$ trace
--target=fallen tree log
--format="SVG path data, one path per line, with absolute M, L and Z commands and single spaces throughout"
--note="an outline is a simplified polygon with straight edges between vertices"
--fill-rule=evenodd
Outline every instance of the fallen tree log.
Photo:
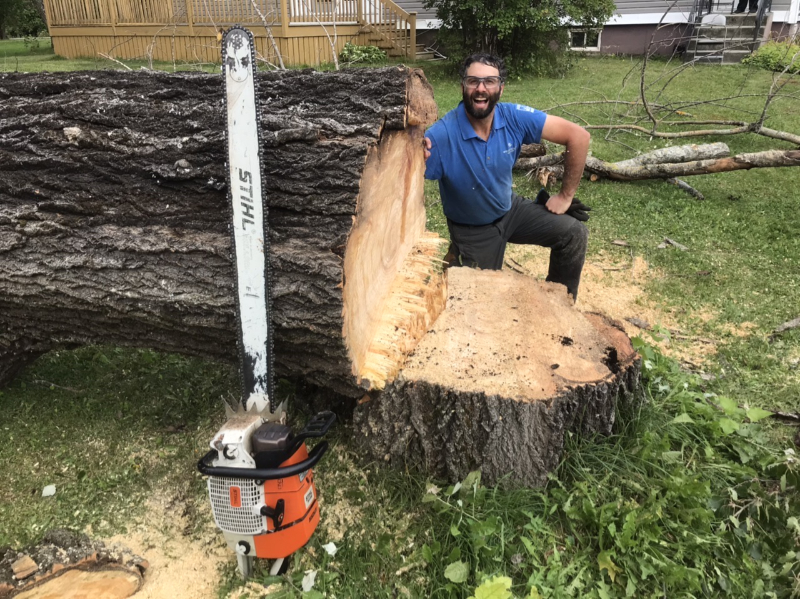
M 236 359 L 234 308 L 226 195 L 223 93 L 221 77 L 211 75 L 105 71 L 62 74 L 0 74 L 0 382 L 7 381 L 35 357 L 53 348 L 92 343 L 143 346 L 228 360 Z M 260 74 L 266 191 L 269 215 L 277 364 L 280 375 L 299 377 L 353 397 L 387 379 L 443 304 L 437 237 L 424 233 L 422 134 L 437 114 L 430 87 L 419 70 L 390 68 L 325 74 L 300 71 Z M 398 295 L 391 314 L 386 308 L 392 295 Z M 371 342 L 382 337 L 389 346 Z
M 623 332 L 602 317 L 580 314 L 560 285 L 545 285 L 513 273 L 452 269 L 450 291 L 442 267 L 443 240 L 425 230 L 422 141 L 424 129 L 438 112 L 422 72 L 401 68 L 324 73 L 292 71 L 259 75 L 264 138 L 265 186 L 269 211 L 277 374 L 355 397 L 369 396 L 356 419 L 367 453 L 399 463 L 416 463 L 441 476 L 458 477 L 479 467 L 491 483 L 512 472 L 517 484 L 539 484 L 558 461 L 566 432 L 608 433 L 619 401 L 629 401 L 638 381 L 638 360 Z M 103 72 L 56 75 L 0 74 L 0 375 L 6 380 L 35 356 L 52 348 L 101 343 L 146 347 L 232 361 L 236 359 L 234 301 L 224 166 L 222 81 L 211 75 Z M 461 374 L 458 380 L 446 374 L 456 366 Z

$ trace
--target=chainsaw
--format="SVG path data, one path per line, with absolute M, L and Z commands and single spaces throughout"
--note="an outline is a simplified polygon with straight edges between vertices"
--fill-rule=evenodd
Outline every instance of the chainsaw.
M 256 93 L 254 39 L 248 30 L 236 25 L 225 33 L 222 40 L 222 66 L 225 78 L 227 118 L 228 188 L 234 260 L 242 395 L 234 406 L 226 405 L 227 421 L 210 442 L 210 450 L 198 463 L 199 472 L 209 477 L 207 484 L 215 522 L 222 531 L 228 545 L 236 554 L 240 573 L 245 580 L 250 576 L 256 558 L 272 559 L 271 575 L 283 574 L 288 567 L 290 556 L 308 542 L 320 520 L 319 504 L 312 470 L 328 449 L 328 442 L 321 441 L 309 451 L 305 440 L 324 436 L 336 419 L 331 411 L 315 415 L 297 435 L 286 423 L 286 401 L 276 404 L 273 386 L 273 334 L 271 322 L 269 243 L 267 228 L 267 210 L 263 197 L 258 97 Z

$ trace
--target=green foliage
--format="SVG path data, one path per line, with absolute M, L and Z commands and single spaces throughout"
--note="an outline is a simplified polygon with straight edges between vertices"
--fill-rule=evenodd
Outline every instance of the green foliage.
M 360 46 L 347 42 L 339 55 L 339 61 L 347 63 L 371 63 L 386 61 L 386 52 L 375 46 Z
M 47 29 L 38 12 L 30 0 L 0 0 L 0 40 L 7 35 L 17 37 L 32 36 L 36 36 Z
M 478 50 L 504 56 L 511 73 L 529 72 L 539 75 L 562 75 L 569 68 L 568 31 L 564 24 L 568 22 L 590 27 L 600 26 L 612 15 L 615 6 L 612 0 L 581 0 L 564 2 L 553 0 L 514 0 L 501 2 L 497 0 L 426 0 L 427 8 L 436 8 L 438 18 L 442 20 L 442 27 L 439 34 L 452 60 L 458 63 L 466 56 Z
M 787 72 L 792 73 L 800 73 L 800 45 L 791 41 L 769 41 L 753 53 L 743 59 L 742 64 L 750 65 L 772 71 L 778 71 L 782 72 L 788 68 Z
M 437 539 L 419 550 L 432 575 L 450 581 L 442 583 L 451 596 L 459 596 L 469 588 L 475 588 L 474 597 L 592 597 L 601 598 L 684 596 L 784 597 L 800 591 L 799 522 L 794 514 L 800 513 L 800 467 L 792 448 L 781 451 L 771 447 L 763 426 L 764 410 L 739 405 L 733 400 L 702 391 L 700 382 L 639 338 L 634 342 L 642 356 L 648 404 L 637 413 L 619 415 L 623 425 L 612 439 L 569 443 L 565 462 L 544 491 L 503 491 L 481 487 L 479 473 L 470 474 L 462 483 L 443 490 L 431 484 L 422 501 L 436 513 Z

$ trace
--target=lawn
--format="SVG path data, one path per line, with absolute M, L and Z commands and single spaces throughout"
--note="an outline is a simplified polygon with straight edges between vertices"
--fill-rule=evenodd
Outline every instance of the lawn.
M 636 342 L 644 358 L 645 402 L 633 413 L 619 413 L 615 434 L 605 439 L 571 439 L 564 460 L 545 489 L 508 491 L 482 486 L 476 474 L 454 487 L 413 472 L 392 471 L 358 457 L 347 426 L 339 426 L 318 475 L 323 515 L 319 531 L 285 578 L 257 572 L 258 587 L 238 588 L 232 555 L 209 563 L 220 597 L 234 591 L 254 597 L 598 597 L 800 597 L 800 476 L 793 439 L 797 429 L 770 419 L 767 410 L 797 411 L 800 403 L 800 329 L 771 338 L 774 327 L 800 315 L 800 168 L 750 170 L 686 178 L 706 196 L 702 202 L 663 182 L 583 182 L 578 195 L 593 208 L 588 263 L 620 267 L 592 284 L 599 289 L 613 274 L 629 283 L 627 265 L 634 257 L 647 265 L 646 275 L 634 281 L 641 293 L 628 308 L 660 317 Z M 137 532 L 152 515 L 155 498 L 182 527 L 165 524 L 166 533 L 208 552 L 221 545 L 208 510 L 204 484 L 193 466 L 224 417 L 220 397 L 237 393 L 237 373 L 227 366 L 153 352 L 94 347 L 48 354 L 0 392 L 0 422 L 6 441 L 0 448 L 0 545 L 23 546 L 53 527 L 68 527 L 101 538 Z M 607 99 L 636 100 L 640 62 L 630 58 L 580 58 L 565 79 L 514 78 L 507 83 L 504 99 L 546 109 L 576 121 L 599 124 L 621 121 L 623 109 L 606 104 L 558 105 Z M 757 119 L 773 74 L 740 66 L 697 66 L 682 72 L 659 97 L 661 104 L 718 98 L 715 102 L 684 108 L 696 119 Z M 1 42 L 0 70 L 65 70 L 83 68 L 122 68 L 111 61 L 66 61 L 18 42 Z M 592 155 L 615 161 L 673 143 L 631 133 L 593 131 Z M 800 85 L 794 80 L 769 107 L 768 127 L 800 133 Z M 420 65 L 427 71 L 442 115 L 459 101 L 458 80 L 445 65 Z M 788 143 L 750 134 L 686 139 L 680 143 L 726 142 L 734 153 L 793 147 Z M 430 228 L 446 235 L 435 184 L 425 184 Z M 655 61 L 646 74 L 654 98 L 658 77 L 678 65 Z M 533 194 L 539 186 L 520 173 L 516 181 L 518 193 Z M 317 571 L 312 591 L 302 592 L 302 580 L 308 571 Z M 41 488 L 52 483 L 58 488 L 55 497 L 41 498 Z M 658 247 L 666 236 L 689 248 Z M 322 547 L 331 541 L 337 548 L 334 556 Z M 296 391 L 284 384 L 280 393 L 291 396 Z

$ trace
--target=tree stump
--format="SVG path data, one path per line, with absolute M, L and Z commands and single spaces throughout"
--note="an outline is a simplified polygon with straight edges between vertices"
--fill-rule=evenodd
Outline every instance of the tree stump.
M 56 597 L 64 599 L 78 599 L 89 597 L 96 599 L 124 599 L 133 595 L 140 590 L 143 582 L 143 575 L 148 567 L 147 561 L 123 548 L 114 547 L 110 548 L 98 541 L 92 541 L 87 536 L 56 528 L 46 533 L 39 544 L 18 551 L 11 549 L 0 550 L 0 599 L 44 599 Z
M 602 315 L 578 312 L 562 285 L 540 282 L 516 273 L 453 268 L 448 271 L 448 300 L 445 310 L 408 359 L 398 379 L 373 400 L 362 402 L 355 414 L 355 428 L 361 433 L 362 447 L 374 459 L 421 468 L 449 480 L 462 480 L 472 470 L 481 469 L 483 480 L 491 484 L 504 479 L 509 486 L 540 486 L 560 461 L 566 433 L 573 432 L 587 436 L 610 433 L 618 405 L 636 399 L 640 373 L 640 361 L 621 325 Z
M 258 74 L 267 202 L 269 212 L 276 375 L 305 381 L 351 397 L 370 397 L 354 417 L 367 454 L 396 463 L 415 463 L 442 477 L 459 478 L 480 467 L 489 483 L 511 474 L 516 484 L 540 485 L 559 459 L 566 432 L 609 433 L 617 401 L 631 399 L 638 379 L 638 360 L 626 336 L 603 316 L 579 313 L 558 285 L 545 285 L 513 273 L 450 269 L 448 285 L 441 261 L 444 240 L 424 230 L 422 135 L 437 113 L 430 86 L 419 70 L 394 67 L 326 73 L 295 71 Z M 111 71 L 50 75 L 0 74 L 0 384 L 37 356 L 53 348 L 95 343 L 138 346 L 234 361 L 237 355 L 226 185 L 222 78 L 214 75 Z

